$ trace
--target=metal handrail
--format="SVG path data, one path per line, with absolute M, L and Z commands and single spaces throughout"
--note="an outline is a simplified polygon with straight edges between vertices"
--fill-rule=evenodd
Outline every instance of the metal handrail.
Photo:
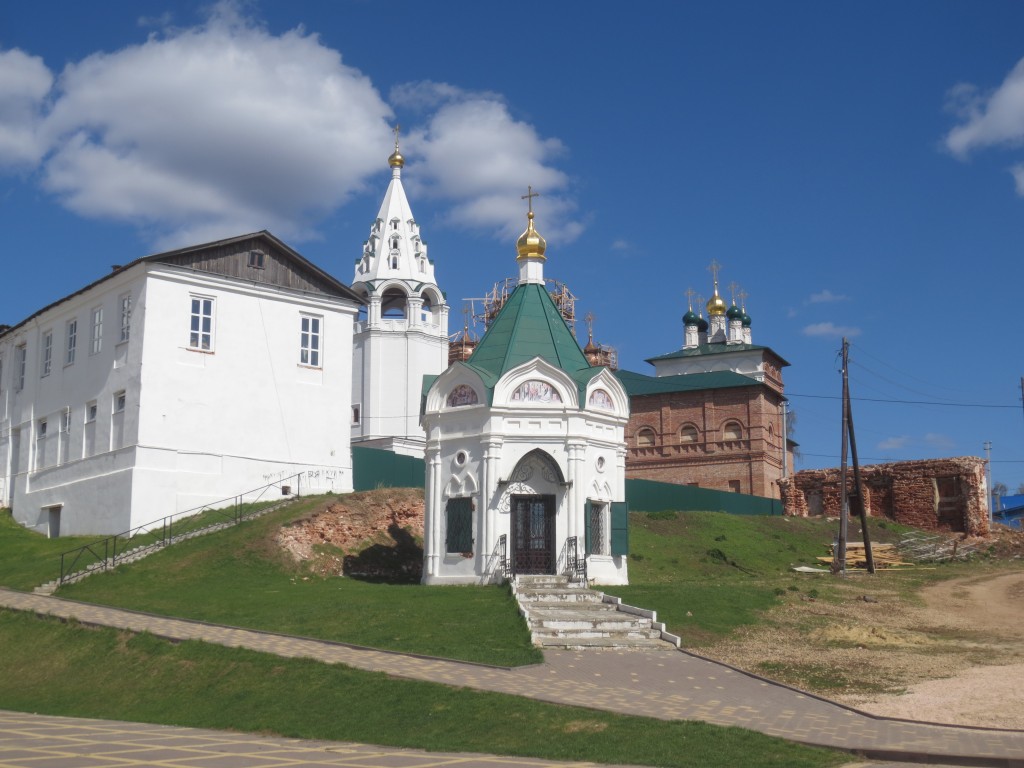
M 498 559 L 498 567 L 503 578 L 508 579 L 512 576 L 511 569 L 511 565 L 508 559 L 507 552 L 507 535 L 503 534 L 499 536 L 497 545 Z
M 580 557 L 579 550 L 579 541 L 577 536 L 567 538 L 565 545 L 565 572 L 569 577 L 570 582 L 582 582 L 585 586 L 588 582 L 586 554 Z
M 128 542 L 137 535 L 159 531 L 157 535 L 148 545 L 152 547 L 163 547 L 173 542 L 176 532 L 179 537 L 189 530 L 182 531 L 180 527 L 175 531 L 174 524 L 176 518 L 192 517 L 206 511 L 225 519 L 193 530 L 198 531 L 228 522 L 237 523 L 249 516 L 242 513 L 243 497 L 258 493 L 256 497 L 245 502 L 249 504 L 257 503 L 270 488 L 281 487 L 293 480 L 296 488 L 295 497 L 301 496 L 301 477 L 304 473 L 300 472 L 249 491 L 182 511 L 67 551 L 61 554 L 60 576 L 58 584 L 63 585 L 86 555 L 92 555 L 94 559 L 88 564 L 107 570 L 117 565 L 128 551 L 134 551 L 137 547 L 127 547 Z

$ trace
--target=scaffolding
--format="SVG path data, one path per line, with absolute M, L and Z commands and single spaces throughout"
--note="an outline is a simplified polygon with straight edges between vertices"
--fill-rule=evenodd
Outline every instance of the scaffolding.
M 474 321 L 482 323 L 485 331 L 490 325 L 500 312 L 506 301 L 519 283 L 518 278 L 509 277 L 494 284 L 490 292 L 481 298 L 465 300 L 474 303 L 480 301 L 483 310 L 478 313 L 474 312 L 472 316 Z M 576 336 L 575 323 L 576 319 L 575 308 L 576 297 L 565 284 L 557 280 L 549 278 L 544 280 L 549 294 L 560 314 L 567 324 L 574 337 Z

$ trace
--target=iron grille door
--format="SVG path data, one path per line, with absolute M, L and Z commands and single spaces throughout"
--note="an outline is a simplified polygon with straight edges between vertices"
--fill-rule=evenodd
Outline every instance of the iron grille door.
M 514 534 L 513 551 L 513 566 L 517 574 L 553 574 L 555 565 L 554 544 L 555 501 L 553 496 L 515 496 L 512 501 Z

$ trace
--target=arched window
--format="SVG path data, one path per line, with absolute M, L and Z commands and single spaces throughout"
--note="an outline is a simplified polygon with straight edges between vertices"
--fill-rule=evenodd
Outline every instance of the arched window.
M 680 431 L 680 444 L 693 444 L 698 442 L 699 437 L 697 428 L 693 425 L 684 425 Z
M 390 288 L 383 293 L 381 307 L 381 313 L 382 317 L 392 319 L 401 319 L 406 317 L 406 309 L 407 297 L 399 288 Z
M 637 441 L 637 447 L 639 448 L 654 447 L 656 439 L 656 434 L 654 430 L 648 427 L 644 427 L 639 430 L 636 437 Z
M 726 441 L 736 441 L 742 439 L 742 427 L 738 422 L 730 421 L 723 426 L 723 439 Z

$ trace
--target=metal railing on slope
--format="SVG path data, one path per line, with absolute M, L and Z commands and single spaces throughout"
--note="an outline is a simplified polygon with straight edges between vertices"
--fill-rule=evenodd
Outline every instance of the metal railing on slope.
M 195 535 L 208 529 L 237 523 L 262 511 L 266 505 L 253 509 L 271 488 L 280 488 L 288 495 L 301 496 L 301 478 L 304 473 L 300 472 L 249 491 L 176 513 L 68 551 L 61 554 L 59 585 L 63 585 L 71 577 L 81 571 L 109 570 L 144 548 L 161 549 L 186 535 Z M 295 494 L 290 493 L 292 483 L 295 487 Z

